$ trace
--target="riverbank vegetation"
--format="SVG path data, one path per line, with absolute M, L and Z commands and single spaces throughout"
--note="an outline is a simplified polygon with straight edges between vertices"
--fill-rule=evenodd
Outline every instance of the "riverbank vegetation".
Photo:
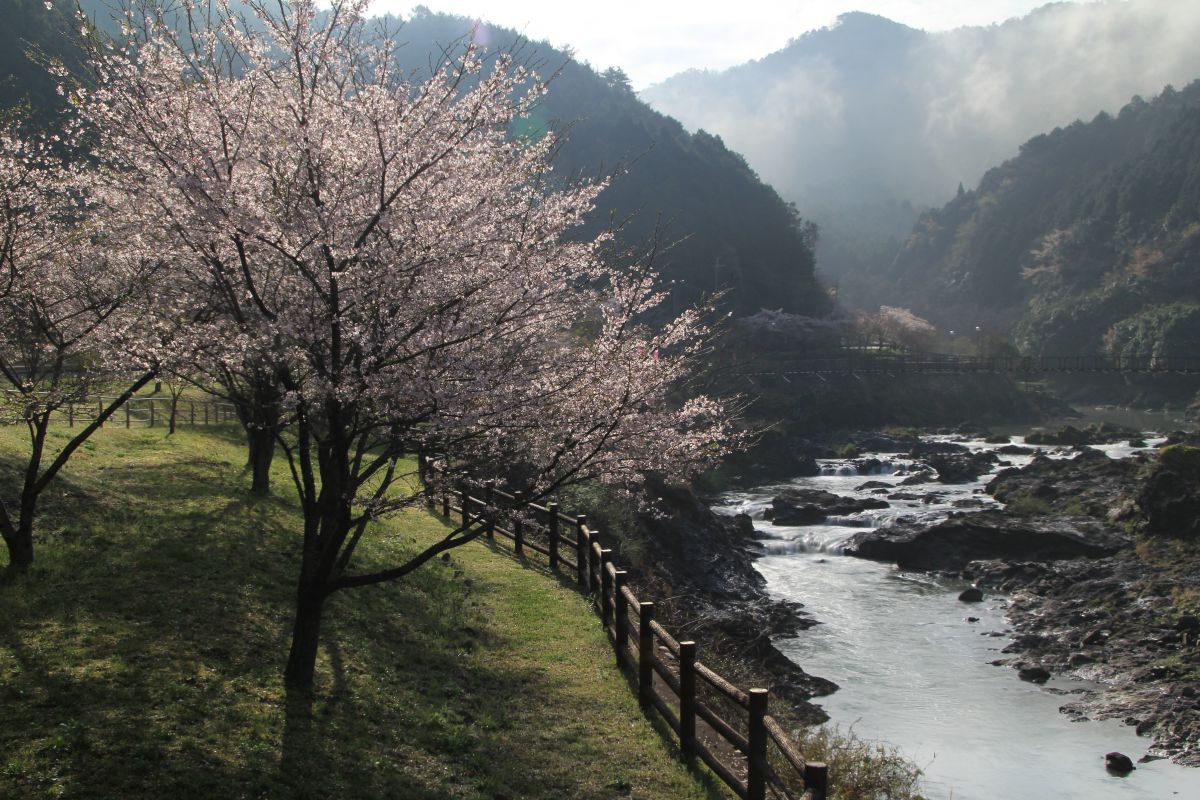
M 85 445 L 48 495 L 39 526 L 40 558 L 29 575 L 0 590 L 0 699 L 6 723 L 0 730 L 0 795 L 6 798 L 257 797 L 454 798 L 722 797 L 674 759 L 669 747 L 646 722 L 585 602 L 571 588 L 481 544 L 464 548 L 399 582 L 340 598 L 326 628 L 311 717 L 289 707 L 281 673 L 294 597 L 301 515 L 288 491 L 257 499 L 246 493 L 244 444 L 233 427 L 181 431 L 104 429 Z M 443 523 L 417 510 L 388 522 L 362 550 L 363 563 L 385 565 L 446 534 Z M 0 479 L 11 480 L 24 431 L 0 427 Z

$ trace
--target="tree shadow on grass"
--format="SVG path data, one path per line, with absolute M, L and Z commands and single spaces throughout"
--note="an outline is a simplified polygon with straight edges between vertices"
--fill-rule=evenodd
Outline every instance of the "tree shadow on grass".
M 230 484 L 226 465 L 196 459 L 162 468 L 132 466 L 78 478 L 61 475 L 47 492 L 39 522 L 39 555 L 30 577 L 3 590 L 2 603 L 14 612 L 0 616 L 0 658 L 6 703 L 22 723 L 0 729 L 0 748 L 9 760 L 0 779 L 0 796 L 40 796 L 51 787 L 89 797 L 141 797 L 171 793 L 185 797 L 254 796 L 272 770 L 275 748 L 263 739 L 231 745 L 231 731 L 278 728 L 271 696 L 281 662 L 278 619 L 291 597 L 279 579 L 290 572 L 291 548 L 272 548 L 289 537 L 276 501 L 250 502 Z

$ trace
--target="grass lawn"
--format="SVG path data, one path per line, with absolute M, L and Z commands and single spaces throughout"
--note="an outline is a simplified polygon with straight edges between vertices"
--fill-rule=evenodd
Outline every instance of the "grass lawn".
M 33 574 L 0 589 L 0 798 L 462 798 L 716 798 L 724 791 L 683 767 L 639 710 L 595 618 L 575 591 L 538 568 L 528 569 L 507 552 L 472 543 L 398 583 L 335 594 L 327 606 L 313 715 L 288 704 L 281 678 L 289 637 L 301 523 L 284 463 L 276 463 L 274 497 L 249 499 L 241 439 L 233 428 L 184 429 L 168 438 L 164 429 L 101 430 L 80 450 L 42 501 Z M 359 568 L 385 565 L 446 530 L 440 521 L 417 510 L 382 525 L 361 549 Z M 24 442 L 23 428 L 0 428 L 0 493 L 11 488 Z

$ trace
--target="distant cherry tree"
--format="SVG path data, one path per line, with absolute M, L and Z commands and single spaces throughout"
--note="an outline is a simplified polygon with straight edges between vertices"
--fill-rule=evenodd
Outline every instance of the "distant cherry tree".
M 870 339 L 876 339 L 883 343 L 899 345 L 909 350 L 918 351 L 927 351 L 933 348 L 936 338 L 936 329 L 934 325 L 905 308 L 882 305 L 876 313 L 859 316 L 858 327 L 860 333 Z
M 147 354 L 171 340 L 170 359 L 186 354 L 202 370 L 238 369 L 253 363 L 277 390 L 286 426 L 277 431 L 305 517 L 295 621 L 285 677 L 292 688 L 311 688 L 325 600 L 336 591 L 401 578 L 439 554 L 476 538 L 481 526 L 469 523 L 392 568 L 363 572 L 354 559 L 362 538 L 382 532 L 375 520 L 420 498 L 403 468 L 402 453 L 435 449 L 457 460 L 521 465 L 531 498 L 584 478 L 625 483 L 648 471 L 678 475 L 710 463 L 730 445 L 727 411 L 704 396 L 671 403 L 671 391 L 703 344 L 705 329 L 694 310 L 653 328 L 643 323 L 663 300 L 648 269 L 613 270 L 604 256 L 612 235 L 586 239 L 576 233 L 603 184 L 572 182 L 551 173 L 555 136 L 521 137 L 510 134 L 546 87 L 513 54 L 487 54 L 470 45 L 449 52 L 419 81 L 395 68 L 395 38 L 365 22 L 363 0 L 337 0 L 327 9 L 307 0 L 284 5 L 249 4 L 253 18 L 244 20 L 224 2 L 200 6 L 184 0 L 179 17 L 143 5 L 125 17 L 132 44 L 95 53 L 95 83 L 76 98 L 93 132 L 112 218 L 153 231 L 170 257 L 172 277 L 154 299 L 162 330 L 147 338 Z

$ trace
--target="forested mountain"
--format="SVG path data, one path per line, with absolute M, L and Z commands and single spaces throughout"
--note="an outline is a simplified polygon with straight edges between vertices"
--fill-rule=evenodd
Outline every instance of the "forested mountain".
M 962 192 L 943 208 L 923 215 L 895 262 L 876 276 L 890 291 L 939 324 L 968 331 L 975 325 L 1013 329 L 1023 351 L 1051 355 L 1107 352 L 1134 355 L 1194 355 L 1200 351 L 1200 84 L 1199 80 L 1179 92 L 1169 87 L 1150 103 L 1137 98 L 1114 116 L 1102 113 L 1086 124 L 1078 122 L 1025 142 L 1018 156 L 987 172 L 975 190 Z
M 715 288 L 729 288 L 728 307 L 750 314 L 765 306 L 808 314 L 823 311 L 829 302 L 815 280 L 811 230 L 773 189 L 761 182 L 742 157 L 728 149 L 717 136 L 688 133 L 679 122 L 650 109 L 634 95 L 623 75 L 615 69 L 602 74 L 571 60 L 568 54 L 542 43 L 524 43 L 523 55 L 540 65 L 540 72 L 557 74 L 533 124 L 561 130 L 567 138 L 554 164 L 559 174 L 597 176 L 621 171 L 602 195 L 591 222 L 593 228 L 632 216 L 621 234 L 621 244 L 632 246 L 649 241 L 661 223 L 663 244 L 675 244 L 655 262 L 665 282 L 672 283 L 675 309 L 712 294 Z M 9 108 L 22 96 L 43 110 L 59 102 L 40 65 L 23 56 L 30 46 L 49 52 L 68 51 L 63 33 L 74 25 L 58 21 L 70 4 L 59 0 L 55 12 L 47 12 L 40 0 L 0 0 L 0 19 L 20 19 L 23 25 L 3 28 L 0 52 L 8 56 L 6 85 L 16 90 L 0 96 Z M 473 21 L 418 8 L 400 29 L 401 56 L 418 74 L 442 48 L 472 34 Z M 498 50 L 510 47 L 519 37 L 510 30 L 481 27 L 474 32 L 476 41 Z M 102 25 L 105 19 L 104 0 L 87 0 L 83 7 Z
M 20 108 L 31 110 L 44 120 L 63 104 L 55 90 L 55 83 L 45 68 L 50 60 L 59 60 L 73 67 L 78 67 L 80 55 L 71 38 L 76 32 L 69 12 L 75 5 L 65 0 L 56 0 L 54 12 L 47 11 L 44 0 L 1 0 L 0 5 L 0 109 L 10 110 Z
M 868 307 L 890 301 L 860 275 L 871 262 L 890 259 L 922 208 L 952 199 L 959 184 L 974 186 L 986 169 L 1014 155 L 1019 144 L 1032 136 L 1105 111 L 1114 112 L 1134 95 L 1152 96 L 1169 84 L 1181 86 L 1200 76 L 1200 5 L 1176 0 L 1103 0 L 1093 3 L 1055 3 L 999 25 L 925 33 L 874 15 L 854 13 L 841 16 L 835 26 L 801 35 L 782 50 L 722 72 L 687 72 L 644 90 L 640 97 L 689 126 L 714 132 L 747 158 L 750 165 L 823 230 L 817 259 L 821 273 L 841 283 L 841 299 Z

